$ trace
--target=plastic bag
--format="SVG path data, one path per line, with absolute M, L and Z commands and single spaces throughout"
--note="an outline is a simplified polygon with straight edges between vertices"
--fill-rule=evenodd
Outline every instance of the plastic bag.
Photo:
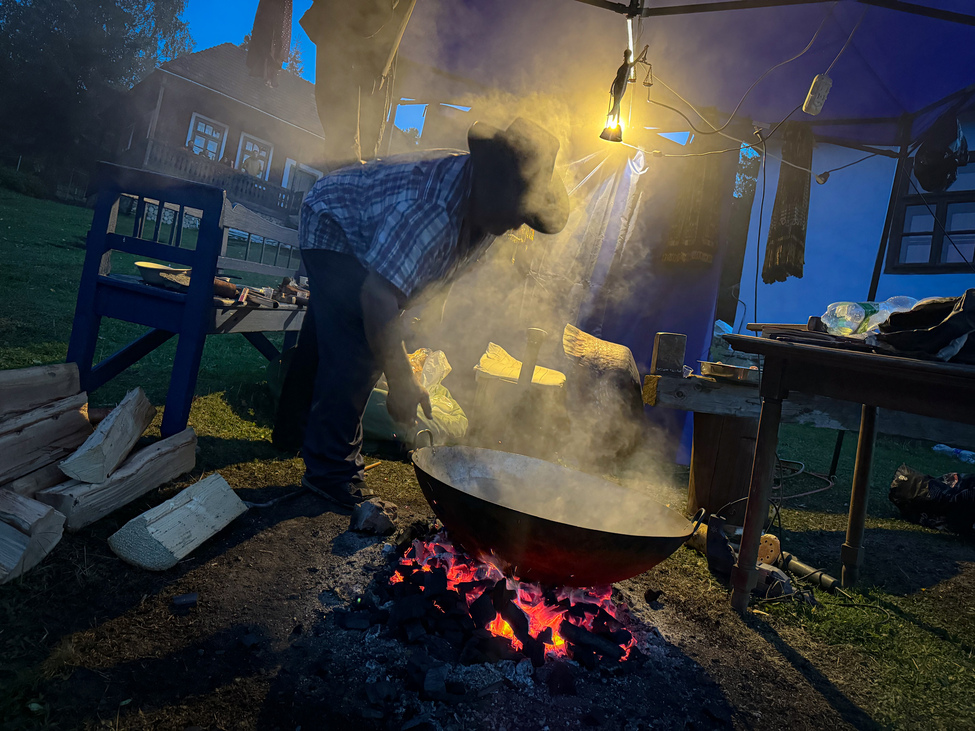
M 409 355 L 410 363 L 421 385 L 429 392 L 433 418 L 427 419 L 421 408 L 417 408 L 417 424 L 412 427 L 406 427 L 393 421 L 386 408 L 386 400 L 389 388 L 383 375 L 371 394 L 363 419 L 364 439 L 372 441 L 396 441 L 412 445 L 419 431 L 426 429 L 432 433 L 434 444 L 447 444 L 461 440 L 466 434 L 468 422 L 465 412 L 442 383 L 452 369 L 443 352 L 422 348 Z

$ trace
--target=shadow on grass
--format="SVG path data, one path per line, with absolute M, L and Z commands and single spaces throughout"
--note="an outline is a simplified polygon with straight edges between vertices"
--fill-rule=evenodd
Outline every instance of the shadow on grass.
M 281 452 L 274 448 L 270 441 L 261 440 L 241 439 L 197 435 L 199 455 L 196 469 L 206 471 L 219 470 L 223 468 L 247 462 L 265 460 L 288 460 L 296 455 Z
M 753 630 L 762 637 L 787 661 L 792 665 L 842 718 L 858 730 L 883 728 L 871 716 L 853 702 L 820 671 L 777 633 L 771 626 L 753 617 L 747 617 L 743 620 Z
M 264 531 L 284 522 L 319 516 L 331 510 L 328 503 L 307 493 L 301 493 L 268 509 L 252 509 L 233 522 L 228 528 L 195 550 L 192 555 L 169 570 L 155 573 L 130 568 L 109 550 L 106 539 L 130 519 L 161 502 L 165 496 L 156 493 L 151 497 L 140 498 L 77 534 L 67 534 L 43 564 L 22 578 L 0 588 L 0 625 L 5 631 L 0 637 L 0 653 L 5 657 L 0 666 L 0 685 L 11 698 L 33 698 L 39 691 L 47 697 L 51 682 L 43 682 L 41 674 L 46 663 L 58 653 L 59 643 L 77 633 L 103 625 L 135 612 L 148 600 L 173 591 L 173 586 L 199 567 L 219 559 Z M 90 709 L 106 691 L 103 684 L 100 691 L 85 701 L 65 702 L 81 711 Z M 40 623 L 44 628 L 44 639 L 13 645 L 17 638 L 34 636 Z M 13 722 L 4 728 L 34 728 L 25 716 L 23 727 Z M 198 648 L 181 652 L 177 655 L 192 657 Z M 147 659 L 139 663 L 148 665 L 155 661 Z M 186 679 L 185 672 L 175 677 Z
M 273 429 L 275 418 L 275 403 L 266 382 L 262 381 L 243 381 L 225 391 L 224 398 L 231 411 L 242 420 L 252 423 L 262 428 Z
M 865 531 L 863 561 L 860 573 L 860 584 L 875 586 L 890 594 L 904 596 L 935 586 L 959 574 L 958 561 L 975 562 L 975 546 L 956 536 L 920 530 L 880 528 L 870 528 Z M 815 531 L 793 532 L 785 530 L 781 536 L 783 548 L 808 564 L 825 570 L 836 578 L 841 577 L 840 549 L 845 540 L 844 531 Z

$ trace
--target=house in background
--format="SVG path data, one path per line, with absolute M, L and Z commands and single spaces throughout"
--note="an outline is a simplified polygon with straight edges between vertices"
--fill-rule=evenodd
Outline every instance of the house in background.
M 291 73 L 279 73 L 276 87 L 268 87 L 262 78 L 250 76 L 246 66 L 246 49 L 227 43 L 177 58 L 155 69 L 129 92 L 123 114 L 116 163 L 217 185 L 225 189 L 230 200 L 260 213 L 285 221 L 297 212 L 303 197 L 324 171 L 321 162 L 324 138 L 315 103 L 314 85 Z

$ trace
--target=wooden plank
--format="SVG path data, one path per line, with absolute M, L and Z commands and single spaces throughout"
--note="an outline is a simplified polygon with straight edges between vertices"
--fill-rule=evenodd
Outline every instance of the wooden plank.
M 291 305 L 281 304 L 278 308 L 270 309 L 251 307 L 213 308 L 208 333 L 260 332 L 299 331 L 304 317 L 306 309 Z
M 163 484 L 193 469 L 195 463 L 196 435 L 190 427 L 181 432 L 134 453 L 103 483 L 93 484 L 72 480 L 36 493 L 36 499 L 54 507 L 66 516 L 66 528 L 70 531 L 75 531 L 90 524 Z
M 49 506 L 7 490 L 0 490 L 0 584 L 16 578 L 37 565 L 54 547 L 62 537 L 64 516 Z
M 645 404 L 696 412 L 750 418 L 758 418 L 761 408 L 761 399 L 758 386 L 733 383 L 697 376 L 686 378 L 666 376 L 646 376 L 644 384 L 644 400 Z M 782 421 L 835 430 L 859 431 L 861 408 L 859 404 L 792 391 L 782 405 Z M 878 433 L 929 440 L 965 448 L 975 448 L 975 426 L 896 411 L 880 409 L 877 425 Z
M 156 411 L 140 386 L 128 393 L 118 405 L 98 426 L 90 437 L 73 453 L 58 466 L 65 475 L 83 482 L 94 483 L 104 482 L 123 461 L 155 416 Z
M 15 480 L 63 458 L 83 443 L 93 431 L 87 416 L 87 394 L 80 393 L 0 422 L 0 484 Z
M 0 371 L 0 421 L 11 415 L 32 410 L 54 401 L 78 394 L 81 390 L 78 366 L 74 363 L 65 363 L 18 369 Z
M 56 460 L 51 463 L 10 482 L 0 485 L 0 489 L 6 489 L 26 497 L 31 497 L 41 490 L 65 482 L 66 476 L 61 472 Z
M 108 539 L 109 545 L 118 556 L 127 562 L 148 570 L 166 570 L 173 566 L 247 510 L 245 506 L 222 476 L 216 473 L 187 488 L 174 497 L 131 520 Z

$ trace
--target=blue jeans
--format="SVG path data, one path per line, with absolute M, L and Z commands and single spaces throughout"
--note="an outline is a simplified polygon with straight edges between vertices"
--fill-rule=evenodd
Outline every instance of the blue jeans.
M 363 478 L 362 439 L 362 417 L 371 392 L 382 371 L 368 344 L 363 323 L 361 288 L 368 272 L 353 256 L 320 250 L 304 250 L 302 254 L 311 290 L 309 315 L 314 325 L 306 330 L 317 339 L 318 363 L 313 394 L 302 449 L 306 479 L 317 485 L 326 486 Z

